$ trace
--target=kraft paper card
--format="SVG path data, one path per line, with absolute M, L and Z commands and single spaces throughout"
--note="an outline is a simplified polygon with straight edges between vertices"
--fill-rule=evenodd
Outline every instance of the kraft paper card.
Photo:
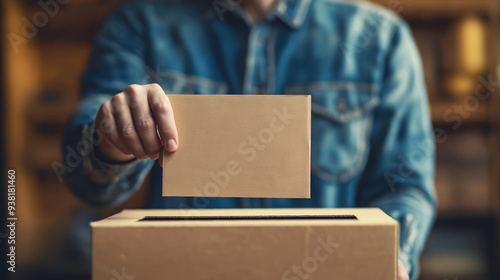
M 174 111 L 179 137 L 179 147 L 175 153 L 164 153 L 163 164 L 163 196 L 230 197 L 295 198 L 310 198 L 310 135 L 311 105 L 310 96 L 304 95 L 168 95 Z

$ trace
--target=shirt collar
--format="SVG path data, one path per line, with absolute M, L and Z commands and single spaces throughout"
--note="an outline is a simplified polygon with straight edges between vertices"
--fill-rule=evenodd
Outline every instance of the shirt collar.
M 270 13 L 267 17 L 270 18 L 275 16 L 280 19 L 286 24 L 292 28 L 297 28 L 301 26 L 305 18 L 311 2 L 311 0 L 278 0 L 274 11 Z M 238 4 L 238 0 L 232 0 L 237 3 L 231 3 L 231 0 L 221 0 L 217 0 L 216 4 L 210 4 L 211 14 L 213 16 L 218 8 L 220 20 L 224 20 L 224 13 L 228 11 L 235 12 L 244 18 L 245 18 L 244 14 L 241 10 Z
M 301 26 L 307 14 L 311 0 L 279 0 L 275 9 L 274 14 L 284 22 L 288 25 L 293 28 L 297 28 Z

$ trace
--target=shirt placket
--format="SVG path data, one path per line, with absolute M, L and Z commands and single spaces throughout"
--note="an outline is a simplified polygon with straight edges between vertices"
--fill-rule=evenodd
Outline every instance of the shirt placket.
M 247 52 L 243 90 L 244 94 L 259 94 L 268 93 L 270 83 L 268 59 L 269 41 L 269 29 L 266 23 L 264 22 L 252 27 L 249 34 Z

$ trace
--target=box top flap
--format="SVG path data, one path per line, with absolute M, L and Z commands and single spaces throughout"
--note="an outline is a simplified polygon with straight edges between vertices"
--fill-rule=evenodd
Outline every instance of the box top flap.
M 195 226 L 250 226 L 271 225 L 275 226 L 324 225 L 347 225 L 351 226 L 362 225 L 397 225 L 397 222 L 378 208 L 352 208 L 330 209 L 326 208 L 312 209 L 297 208 L 297 209 L 201 209 L 135 210 L 125 210 L 117 214 L 100 221 L 91 223 L 92 228 L 111 227 L 162 227 Z

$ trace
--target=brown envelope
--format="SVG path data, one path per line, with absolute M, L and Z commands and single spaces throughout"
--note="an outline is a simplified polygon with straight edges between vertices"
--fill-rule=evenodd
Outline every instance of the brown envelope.
M 165 153 L 163 160 L 163 196 L 235 197 L 302 198 L 310 198 L 310 96 L 302 95 L 168 95 L 174 111 L 179 137 L 179 149 L 173 153 Z

